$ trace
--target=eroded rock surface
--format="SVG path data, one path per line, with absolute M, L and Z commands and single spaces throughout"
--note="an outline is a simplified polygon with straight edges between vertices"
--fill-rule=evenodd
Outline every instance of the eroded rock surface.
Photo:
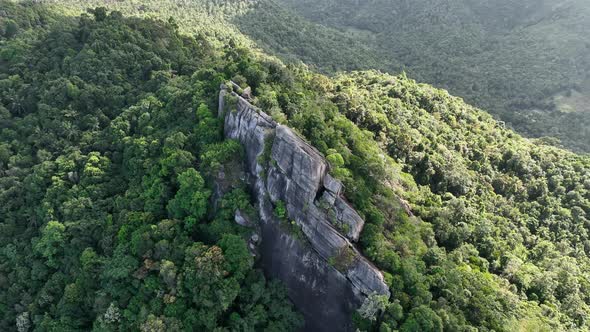
M 269 276 L 280 279 L 286 286 L 291 299 L 306 318 L 306 331 L 353 331 L 351 317 L 367 296 L 373 293 L 389 296 L 389 291 L 380 271 L 358 252 L 352 243 L 357 241 L 364 224 L 363 220 L 341 195 L 343 185 L 328 174 L 329 166 L 324 157 L 313 147 L 286 126 L 279 125 L 263 112 L 255 108 L 246 100 L 222 86 L 220 95 L 219 114 L 225 117 L 225 136 L 242 142 L 246 152 L 247 177 L 256 197 L 261 223 L 261 236 L 259 248 L 262 267 Z M 278 204 L 286 206 L 286 217 L 282 220 L 275 215 L 274 210 Z

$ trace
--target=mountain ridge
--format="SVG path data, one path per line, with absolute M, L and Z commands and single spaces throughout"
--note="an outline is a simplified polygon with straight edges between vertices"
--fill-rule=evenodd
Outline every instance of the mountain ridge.
M 234 81 L 254 106 L 265 111 L 275 121 L 289 127 L 325 157 L 324 166 L 303 169 L 317 175 L 329 163 L 331 175 L 343 184 L 345 196 L 364 223 L 356 246 L 379 270 L 392 297 L 349 308 L 350 320 L 360 330 L 442 331 L 587 330 L 590 308 L 589 265 L 590 161 L 587 157 L 550 146 L 544 141 L 523 138 L 485 113 L 443 90 L 411 80 L 404 74 L 393 76 L 376 71 L 349 72 L 327 77 L 304 65 L 287 64 L 244 45 L 228 31 L 216 38 L 216 27 L 187 36 L 174 20 L 129 18 L 99 7 L 80 17 L 63 17 L 41 5 L 8 3 L 1 23 L 0 78 L 0 214 L 0 295 L 1 329 L 113 330 L 172 330 L 193 329 L 296 330 L 302 323 L 284 289 L 260 272 L 255 247 L 280 238 L 256 235 L 259 212 L 273 218 L 301 217 L 307 209 L 274 196 L 274 205 L 259 209 L 241 167 L 250 147 L 223 138 L 222 122 L 218 117 L 220 83 Z M 251 167 L 269 160 L 268 175 L 277 185 L 272 189 L 289 190 L 278 167 L 297 163 L 281 160 L 269 144 L 260 157 L 250 156 Z M 332 201 L 337 185 L 321 182 L 325 193 L 310 191 L 308 198 Z M 354 241 L 358 223 L 342 223 L 336 210 L 335 224 Z M 347 251 L 332 260 L 335 268 L 347 269 Z M 285 221 L 289 234 L 311 233 Z
M 306 316 L 306 328 L 315 331 L 354 331 L 351 319 L 353 313 L 371 296 L 389 297 L 388 286 L 384 283 L 382 274 L 374 267 L 353 247 L 352 242 L 356 242 L 364 222 L 340 195 L 342 184 L 329 176 L 327 162 L 321 154 L 292 132 L 289 128 L 278 124 L 262 111 L 254 109 L 252 105 L 231 90 L 230 95 L 238 100 L 230 106 L 224 92 L 227 88 L 224 84 L 221 89 L 219 115 L 226 119 L 224 129 L 226 137 L 237 139 L 246 149 L 247 172 L 253 179 L 251 185 L 257 201 L 261 223 L 261 237 L 260 254 L 263 266 L 268 275 L 275 276 L 284 282 L 294 303 Z M 278 206 L 284 206 L 286 214 L 278 217 L 275 212 Z M 264 156 L 268 144 L 272 145 L 269 156 Z M 344 224 L 350 233 L 342 232 Z
M 587 11 L 580 0 L 568 1 L 569 6 L 557 8 L 563 12 L 549 15 L 554 7 L 547 1 L 541 5 L 503 0 L 501 6 L 492 7 L 479 0 L 464 0 L 460 3 L 437 0 L 423 0 L 417 3 L 378 1 L 357 6 L 355 2 L 268 0 L 219 2 L 210 0 L 193 2 L 144 2 L 141 6 L 130 2 L 109 3 L 110 7 L 125 14 L 143 17 L 175 17 L 185 32 L 211 31 L 212 40 L 235 40 L 249 48 L 257 47 L 288 62 L 303 62 L 327 74 L 332 74 L 342 70 L 361 70 L 376 69 L 394 74 L 404 71 L 417 80 L 444 88 L 487 111 L 522 134 L 534 138 L 546 137 L 555 138 L 554 144 L 582 153 L 588 153 L 590 119 L 583 103 L 561 97 L 573 93 L 590 95 L 584 75 L 590 67 L 590 59 L 584 45 L 590 43 L 585 36 Z M 531 8 L 537 8 L 545 24 L 527 29 L 514 29 L 510 31 L 489 33 L 497 27 L 517 25 Z M 43 0 L 48 4 L 71 13 L 81 13 L 88 7 L 103 5 L 100 1 L 82 3 L 76 0 Z M 358 32 L 373 24 L 375 33 Z M 396 13 L 395 24 L 390 24 L 390 13 Z M 494 20 L 501 16 L 511 17 L 507 22 Z M 482 16 L 481 20 L 471 18 L 470 13 Z

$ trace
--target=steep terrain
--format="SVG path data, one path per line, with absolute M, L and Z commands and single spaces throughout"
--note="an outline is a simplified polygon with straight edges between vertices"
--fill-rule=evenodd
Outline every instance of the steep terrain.
M 342 70 L 377 69 L 394 74 L 404 71 L 414 78 L 448 90 L 475 105 L 483 108 L 521 133 L 531 137 L 550 137 L 559 139 L 553 143 L 576 151 L 589 152 L 590 132 L 590 116 L 583 98 L 561 98 L 573 95 L 589 96 L 588 75 L 590 71 L 589 40 L 586 31 L 590 30 L 588 6 L 584 0 L 544 1 L 524 1 L 502 0 L 492 2 L 477 0 L 451 1 L 447 0 L 391 1 L 276 0 L 186 1 L 116 1 L 42 0 L 62 11 L 76 15 L 90 7 L 104 5 L 128 15 L 147 17 L 174 18 L 182 31 L 210 35 L 213 41 L 234 39 L 249 47 L 257 46 L 288 61 L 301 61 L 326 73 L 332 73 Z
M 234 105 L 227 105 L 226 93 L 222 90 L 219 113 L 225 120 L 224 130 L 227 137 L 238 140 L 246 149 L 245 163 L 257 204 L 262 236 L 260 250 L 262 264 L 268 274 L 284 282 L 288 289 L 290 297 L 307 318 L 307 329 L 311 331 L 355 331 L 351 319 L 354 313 L 369 297 L 382 296 L 386 302 L 389 297 L 389 291 L 381 273 L 359 253 L 352 243 L 357 241 L 364 224 L 363 220 L 341 195 L 342 184 L 328 174 L 329 164 L 320 153 L 287 127 L 278 124 L 262 111 L 256 109 L 241 97 L 232 92 L 229 99 Z
M 241 148 L 236 142 L 223 140 L 223 125 L 217 118 L 217 97 L 224 69 L 237 63 L 220 55 L 205 40 L 179 35 L 173 25 L 159 21 L 126 18 L 99 8 L 91 16 L 67 18 L 38 5 L 16 5 L 1 0 L 0 26 L 4 28 L 0 41 L 0 331 L 70 331 L 93 330 L 103 331 L 258 330 L 283 331 L 297 329 L 303 321 L 288 299 L 284 287 L 266 277 L 255 265 L 248 246 L 253 229 L 234 224 L 235 209 L 250 213 L 254 210 L 241 179 L 226 177 L 227 191 L 222 197 L 214 196 L 213 169 L 222 165 L 239 165 Z
M 567 146 L 576 150 L 588 152 L 590 115 L 588 106 L 555 97 L 565 93 L 590 95 L 586 82 L 590 71 L 590 40 L 587 33 L 590 29 L 590 8 L 585 0 L 546 1 L 524 1 L 502 0 L 491 1 L 469 0 L 456 1 L 440 0 L 425 0 L 413 1 L 393 0 L 360 2 L 350 0 L 338 1 L 278 0 L 312 21 L 344 32 L 356 38 L 358 42 L 380 53 L 382 57 L 394 59 L 393 66 L 384 63 L 390 73 L 403 69 L 413 78 L 444 88 L 512 124 L 518 130 L 532 137 L 548 136 L 557 137 Z M 568 113 L 561 112 L 565 108 L 570 109 Z
M 272 115 L 303 133 L 327 158 L 334 167 L 333 172 L 345 185 L 345 193 L 366 221 L 360 241 L 364 253 L 384 271 L 393 299 L 385 314 L 383 325 L 393 328 L 428 330 L 442 328 L 461 330 L 473 325 L 483 330 L 516 330 L 587 329 L 589 264 L 588 213 L 590 207 L 588 175 L 590 170 L 590 159 L 545 145 L 542 141 L 528 141 L 509 130 L 486 114 L 441 90 L 417 83 L 404 76 L 395 77 L 373 72 L 360 72 L 340 75 L 332 80 L 303 70 L 297 72 L 298 82 L 289 86 L 261 86 L 256 103 L 272 110 Z M 400 320 L 395 308 L 403 308 L 405 318 Z
M 418 83 L 404 75 L 393 76 L 374 71 L 352 72 L 327 77 L 303 65 L 287 65 L 252 48 L 242 36 L 218 25 L 182 29 L 175 20 L 128 18 L 100 7 L 82 16 L 61 16 L 62 7 L 1 1 L 0 73 L 0 330 L 135 330 L 154 331 L 199 330 L 290 331 L 302 326 L 325 327 L 324 321 L 348 329 L 392 331 L 586 331 L 590 325 L 590 159 L 546 144 L 545 140 L 524 139 L 487 114 L 442 90 Z M 221 15 L 211 7 L 210 20 Z M 116 2 L 122 8 L 131 2 Z

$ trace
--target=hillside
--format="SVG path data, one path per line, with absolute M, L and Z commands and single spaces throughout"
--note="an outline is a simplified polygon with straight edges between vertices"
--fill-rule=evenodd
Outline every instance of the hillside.
M 375 71 L 352 71 L 328 77 L 302 64 L 285 64 L 253 47 L 251 41 L 216 18 L 232 19 L 233 7 L 196 7 L 195 11 L 208 10 L 198 25 L 179 26 L 192 12 L 162 5 L 163 13 L 178 13 L 171 19 L 125 17 L 119 12 L 98 8 L 78 17 L 79 6 L 64 10 L 69 1 L 50 5 L 16 3 L 0 0 L 0 194 L 0 330 L 16 330 L 269 331 L 295 331 L 313 316 L 294 295 L 320 286 L 298 280 L 300 289 L 293 288 L 289 270 L 271 271 L 268 266 L 294 265 L 316 256 L 300 255 L 301 251 L 335 246 L 339 240 L 345 250 L 316 264 L 336 280 L 324 287 L 368 280 L 366 271 L 376 271 L 388 289 L 363 301 L 325 297 L 333 306 L 353 308 L 352 322 L 363 331 L 585 331 L 590 329 L 590 159 L 516 134 L 486 113 L 443 91 L 401 75 L 394 76 Z M 305 217 L 316 209 L 279 193 L 290 189 L 286 181 L 327 177 L 328 173 L 344 185 L 339 201 L 355 210 L 363 224 L 360 236 L 337 215 L 323 233 Z M 272 146 L 258 140 L 256 149 L 242 137 L 257 138 L 228 126 L 247 123 L 231 120 L 245 110 L 237 94 L 245 95 L 257 109 L 249 112 L 276 127 Z M 281 154 L 296 156 L 282 141 L 293 142 L 322 167 L 281 159 Z M 320 189 L 305 190 L 313 204 L 325 193 L 339 192 L 325 182 Z M 269 255 L 287 255 L 286 246 L 295 250 L 292 264 L 273 261 Z M 230 86 L 236 82 L 223 107 L 219 108 L 220 85 Z M 131 2 L 113 2 L 130 15 L 139 6 L 125 7 Z M 277 229 L 273 238 L 266 227 L 273 220 Z M 360 261 L 365 275 L 354 272 Z M 216 116 L 225 110 L 225 119 Z
M 0 298 L 0 330 L 105 331 L 159 331 L 237 329 L 280 331 L 293 330 L 303 322 L 286 297 L 284 287 L 263 277 L 248 248 L 251 231 L 234 223 L 234 209 L 254 209 L 240 179 L 229 182 L 229 193 L 218 198 L 209 165 L 223 163 L 240 163 L 240 145 L 223 139 L 221 122 L 215 117 L 217 94 L 226 69 L 248 60 L 233 60 L 217 53 L 205 40 L 179 35 L 172 24 L 159 21 L 123 18 L 120 13 L 97 9 L 84 17 L 67 18 L 37 5 L 15 5 L 2 0 L 2 27 L 13 27 L 1 35 L 0 48 Z
M 575 0 L 555 1 L 524 1 L 502 0 L 492 2 L 475 0 L 448 1 L 444 0 L 392 1 L 373 1 L 367 2 L 322 0 L 318 1 L 296 0 L 278 0 L 309 20 L 341 31 L 379 53 L 385 58 L 395 59 L 397 66 L 383 63 L 387 70 L 394 73 L 402 69 L 415 79 L 442 87 L 510 123 L 519 131 L 533 137 L 547 136 L 558 137 L 564 145 L 575 150 L 588 152 L 590 115 L 587 103 L 559 97 L 580 94 L 587 98 L 590 94 L 588 87 L 590 68 L 590 40 L 587 33 L 590 29 L 590 11 L 586 1 Z
M 558 138 L 554 143 L 579 152 L 588 152 L 590 120 L 587 100 L 590 95 L 588 37 L 588 9 L 583 0 L 571 0 L 558 2 L 498 0 L 493 6 L 484 1 L 471 0 L 455 1 L 438 0 L 402 1 L 374 1 L 368 2 L 323 0 L 319 1 L 294 0 L 167 1 L 126 1 L 108 2 L 108 6 L 125 14 L 146 17 L 174 18 L 184 32 L 197 32 L 212 35 L 214 40 L 232 38 L 250 47 L 256 46 L 289 62 L 302 62 L 326 73 L 348 70 L 377 69 L 394 74 L 405 71 L 410 77 L 443 88 L 492 114 L 526 136 Z M 73 15 L 93 6 L 104 5 L 103 1 L 42 0 Z
M 190 34 L 197 33 L 210 36 L 213 42 L 232 40 L 250 48 L 258 46 L 271 54 L 277 55 L 288 61 L 301 61 L 327 71 L 379 68 L 385 68 L 382 64 L 383 59 L 374 51 L 357 43 L 355 39 L 337 30 L 311 23 L 271 1 L 262 0 L 248 1 L 242 0 L 220 1 L 210 0 L 188 1 L 121 1 L 105 3 L 99 0 L 82 1 L 74 0 L 43 0 L 43 2 L 63 13 L 70 15 L 77 15 L 95 6 L 106 5 L 111 9 L 120 11 L 127 15 L 142 17 L 154 17 L 166 20 L 171 17 L 177 22 L 180 30 Z
M 427 322 L 407 330 L 429 330 L 433 326 L 442 326 L 451 330 L 463 330 L 469 325 L 484 330 L 510 330 L 585 329 L 588 306 L 588 225 L 590 159 L 545 145 L 542 141 L 529 141 L 506 129 L 489 116 L 441 90 L 418 84 L 404 76 L 394 77 L 374 72 L 360 72 L 340 75 L 332 80 L 304 71 L 302 86 L 285 89 L 276 86 L 266 91 L 259 91 L 258 103 L 266 109 L 275 109 L 275 116 L 298 129 L 331 160 L 335 174 L 345 184 L 346 194 L 368 220 L 360 239 L 366 255 L 389 274 L 393 302 Z M 407 216 L 408 204 L 415 216 Z M 387 319 L 396 319 L 392 311 Z M 397 323 L 388 322 L 394 329 Z

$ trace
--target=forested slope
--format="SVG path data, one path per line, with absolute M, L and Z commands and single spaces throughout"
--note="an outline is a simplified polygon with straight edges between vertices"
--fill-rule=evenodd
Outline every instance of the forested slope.
M 244 183 L 227 171 L 230 191 L 214 208 L 216 170 L 239 168 L 241 146 L 222 139 L 221 120 L 215 118 L 219 84 L 230 79 L 253 89 L 254 103 L 281 123 L 296 129 L 326 156 L 332 167 L 331 173 L 345 184 L 346 196 L 366 221 L 358 248 L 382 270 L 392 295 L 388 301 L 376 303 L 377 321 L 362 311 L 354 318 L 361 330 L 440 331 L 513 331 L 588 330 L 590 313 L 590 181 L 590 159 L 519 136 L 485 113 L 442 91 L 401 76 L 392 76 L 373 71 L 342 73 L 330 79 L 302 65 L 285 65 L 254 50 L 240 47 L 241 37 L 212 33 L 213 26 L 197 34 L 181 34 L 176 24 L 152 19 L 124 18 L 120 13 L 97 9 L 82 17 L 64 17 L 53 7 L 2 2 L 0 80 L 0 326 L 4 330 L 118 330 L 295 330 L 301 321 L 279 285 L 262 277 L 246 246 L 252 231 L 233 223 L 236 208 L 256 214 Z
M 410 77 L 444 88 L 512 124 L 518 131 L 534 137 L 547 136 L 558 137 L 566 147 L 588 152 L 590 137 L 590 110 L 587 106 L 590 94 L 590 40 L 587 33 L 590 29 L 590 8 L 585 0 L 546 1 L 523 1 L 503 0 L 491 1 L 469 0 L 368 1 L 364 2 L 324 0 L 317 1 L 299 0 L 278 0 L 314 22 L 338 29 L 392 61 L 384 64 L 391 73 L 404 69 Z
M 549 1 L 519 1 L 505 0 L 490 2 L 475 0 L 372 1 L 368 2 L 323 0 L 319 1 L 294 0 L 168 1 L 119 1 L 115 2 L 64 0 L 42 0 L 66 12 L 76 14 L 92 6 L 106 5 L 125 14 L 146 17 L 174 18 L 184 32 L 209 34 L 215 40 L 235 39 L 251 47 L 255 45 L 288 61 L 301 61 L 329 74 L 342 70 L 377 69 L 394 74 L 406 72 L 413 78 L 446 89 L 494 115 L 527 136 L 558 138 L 556 143 L 577 151 L 588 152 L 590 137 L 590 114 L 587 106 L 590 94 L 590 67 L 588 7 L 583 0 Z
M 419 84 L 403 76 L 395 77 L 373 72 L 359 72 L 339 75 L 332 80 L 304 70 L 297 72 L 298 83 L 286 89 L 275 85 L 258 88 L 258 103 L 279 119 L 300 130 L 332 163 L 334 174 L 344 182 L 347 195 L 368 220 L 360 239 L 365 253 L 385 271 L 393 294 L 385 313 L 383 325 L 408 331 L 453 330 L 469 330 L 469 326 L 484 330 L 588 330 L 590 266 L 588 256 L 590 250 L 588 213 L 590 208 L 590 159 L 534 141 L 524 139 L 480 111 L 442 90 Z
M 43 2 L 60 11 L 72 15 L 76 15 L 91 7 L 104 5 L 128 15 L 143 17 L 154 17 L 166 20 L 172 16 L 182 32 L 202 34 L 211 37 L 213 43 L 217 44 L 221 41 L 233 40 L 251 48 L 258 46 L 268 52 L 279 56 L 288 61 L 303 61 L 307 64 L 325 71 L 382 68 L 387 68 L 382 64 L 388 59 L 378 57 L 378 53 L 371 49 L 360 44 L 353 38 L 337 30 L 309 22 L 282 7 L 277 2 L 262 0 L 249 1 L 241 0 L 220 1 L 210 0 L 188 1 L 122 1 L 106 3 L 98 0 L 83 1 L 71 0 L 44 0 Z
M 235 66 L 247 67 L 247 58 L 236 59 L 213 51 L 207 41 L 179 35 L 171 24 L 151 20 L 131 19 L 99 9 L 80 18 L 64 18 L 41 7 L 15 5 L 2 1 L 0 72 L 0 331 L 142 330 L 146 331 L 209 330 L 220 329 L 289 331 L 300 325 L 301 318 L 296 314 L 280 286 L 265 279 L 260 271 L 253 268 L 254 261 L 246 245 L 251 232 L 233 223 L 234 209 L 251 209 L 248 196 L 237 179 L 232 191 L 219 200 L 216 211 L 209 202 L 214 188 L 210 180 L 211 164 L 239 162 L 240 145 L 222 139 L 221 123 L 216 119 L 216 99 L 220 82 Z

